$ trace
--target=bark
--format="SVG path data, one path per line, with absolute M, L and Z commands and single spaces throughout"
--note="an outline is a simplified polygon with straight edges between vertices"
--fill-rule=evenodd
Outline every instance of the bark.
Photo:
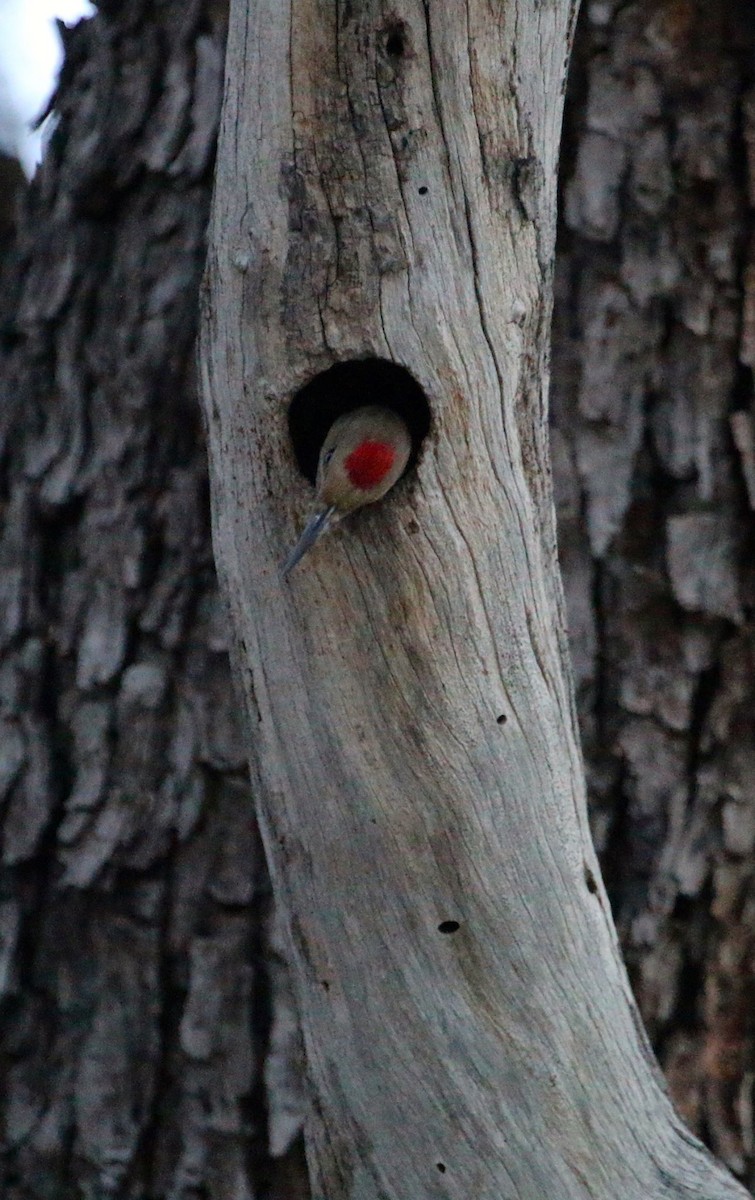
M 210 431 L 216 552 L 230 606 L 251 734 L 252 778 L 277 893 L 287 913 L 313 1101 L 307 1144 L 315 1196 L 339 1197 L 508 1196 L 731 1197 L 745 1194 L 682 1127 L 661 1088 L 636 1018 L 590 840 L 564 641 L 545 435 L 545 399 L 556 167 L 564 74 L 573 13 L 568 3 L 533 6 L 378 4 L 337 7 L 301 0 L 294 5 L 235 5 L 231 15 L 226 93 L 203 319 L 203 394 Z M 284 586 L 277 567 L 311 499 L 289 444 L 286 410 L 293 391 L 331 363 L 374 355 L 402 363 L 422 386 L 433 408 L 433 429 L 414 473 L 383 505 L 353 521 Z
M 749 13 L 738 3 L 644 1 L 586 5 L 577 44 L 563 171 L 563 219 L 554 334 L 553 440 L 560 546 L 596 840 L 637 998 L 680 1113 L 753 1186 L 753 849 L 755 845 L 755 654 L 753 548 L 752 235 L 755 38 Z
M 2 288 L 3 533 L 0 620 L 0 779 L 2 798 L 2 898 L 0 905 L 3 1145 L 0 1191 L 4 1200 L 95 1197 L 257 1197 L 267 1167 L 262 1076 L 270 991 L 262 961 L 268 884 L 254 818 L 227 658 L 225 613 L 216 591 L 209 534 L 205 448 L 195 394 L 193 357 L 198 293 L 220 100 L 225 32 L 220 13 L 200 4 L 107 4 L 68 38 L 66 71 L 58 97 L 59 129 L 22 211 L 17 243 Z
M 22 169 L 17 161 L 0 153 L 0 255 L 4 254 L 11 240 L 16 222 L 16 211 L 19 193 L 23 187 L 24 177 Z

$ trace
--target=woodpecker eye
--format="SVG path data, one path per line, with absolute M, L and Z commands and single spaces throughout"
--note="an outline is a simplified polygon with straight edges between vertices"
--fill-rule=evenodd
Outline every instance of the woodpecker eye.
M 335 452 L 335 447 L 331 447 L 323 453 L 322 463 L 323 467 L 327 467 L 332 459 Z

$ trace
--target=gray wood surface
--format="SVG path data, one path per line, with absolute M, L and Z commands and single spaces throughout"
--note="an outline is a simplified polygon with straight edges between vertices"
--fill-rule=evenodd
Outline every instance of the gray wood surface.
M 639 1027 L 589 837 L 555 556 L 544 419 L 556 166 L 566 54 L 573 13 L 566 4 L 491 6 L 483 3 L 334 6 L 308 2 L 232 6 L 220 155 L 204 302 L 202 386 L 210 433 L 216 555 L 230 605 L 252 736 L 252 771 L 275 887 L 287 914 L 314 1106 L 308 1129 L 314 1195 L 326 1197 L 623 1197 L 732 1197 L 746 1194 L 687 1132 L 671 1109 Z M 433 406 L 434 427 L 415 476 L 321 547 L 285 586 L 277 567 L 309 503 L 309 486 L 296 475 L 284 419 L 291 392 L 332 360 L 380 354 L 409 367 Z

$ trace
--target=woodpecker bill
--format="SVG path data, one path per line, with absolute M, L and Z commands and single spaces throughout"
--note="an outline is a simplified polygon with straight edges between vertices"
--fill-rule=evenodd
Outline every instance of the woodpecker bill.
M 354 510 L 381 499 L 403 474 L 411 452 L 411 438 L 405 422 L 392 410 L 378 406 L 367 406 L 348 412 L 335 421 L 324 440 L 319 459 L 316 483 L 316 507 L 301 536 L 282 568 L 283 576 L 287 575 L 324 532 Z

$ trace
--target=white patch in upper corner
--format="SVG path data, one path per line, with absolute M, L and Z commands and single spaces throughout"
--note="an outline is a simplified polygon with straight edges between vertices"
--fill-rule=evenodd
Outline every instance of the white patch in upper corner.
M 55 85 L 63 56 L 62 44 L 54 22 L 56 17 L 71 25 L 80 18 L 92 16 L 96 8 L 87 0 L 0 0 L 0 151 L 19 160 L 27 177 L 31 178 L 42 155 L 46 138 L 49 134 L 48 121 L 39 130 L 31 127 L 44 110 Z

